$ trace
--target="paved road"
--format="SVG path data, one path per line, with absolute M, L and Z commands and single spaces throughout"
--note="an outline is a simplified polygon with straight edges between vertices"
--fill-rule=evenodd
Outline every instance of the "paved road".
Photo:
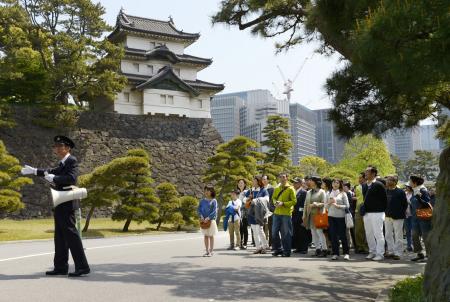
M 332 262 L 328 259 L 317 259 L 306 256 L 296 256 L 289 258 L 275 258 L 270 255 L 254 255 L 249 251 L 226 251 L 228 237 L 222 232 L 216 239 L 217 250 L 213 258 L 202 258 L 202 238 L 200 234 L 179 234 L 84 240 L 88 258 L 93 272 L 87 277 L 72 279 L 65 277 L 45 277 L 43 271 L 51 268 L 53 243 L 48 241 L 0 244 L 0 301 L 10 302 L 21 301 L 32 302 L 109 301 L 145 302 L 164 301 L 362 301 L 373 301 L 380 289 L 392 284 L 394 280 L 423 271 L 423 264 L 413 264 L 409 261 L 392 261 L 378 262 L 366 261 L 359 256 L 353 256 L 352 262 Z

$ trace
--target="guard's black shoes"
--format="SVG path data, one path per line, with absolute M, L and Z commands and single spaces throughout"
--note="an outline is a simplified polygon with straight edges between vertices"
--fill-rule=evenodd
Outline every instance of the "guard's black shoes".
M 50 271 L 47 271 L 45 274 L 48 276 L 66 275 L 68 274 L 68 271 L 54 270 Z
M 281 255 L 284 253 L 281 251 L 276 251 L 272 253 L 272 256 L 276 257 Z
M 69 277 L 79 277 L 83 275 L 86 275 L 90 273 L 90 269 L 88 268 L 86 269 L 82 269 L 76 270 L 73 272 L 68 274 Z
M 290 257 L 290 254 L 284 254 L 284 253 L 280 256 L 283 257 Z

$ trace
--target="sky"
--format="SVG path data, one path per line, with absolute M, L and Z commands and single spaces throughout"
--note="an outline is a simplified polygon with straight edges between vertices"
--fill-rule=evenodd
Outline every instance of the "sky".
M 229 27 L 221 24 L 212 26 L 211 21 L 211 16 L 218 11 L 220 1 L 215 0 L 99 0 L 106 10 L 105 20 L 113 26 L 119 11 L 122 6 L 127 14 L 156 19 L 167 20 L 171 15 L 177 28 L 186 32 L 202 34 L 200 39 L 185 50 L 187 54 L 213 59 L 213 64 L 198 74 L 200 80 L 225 84 L 225 93 L 257 89 L 269 89 L 275 97 L 285 97 L 281 93 L 283 89 L 283 80 L 277 68 L 277 64 L 288 79 L 292 79 L 298 71 L 306 58 L 312 57 L 307 60 L 298 78 L 294 84 L 291 102 L 299 103 L 313 109 L 331 108 L 331 102 L 323 87 L 327 78 L 338 68 L 340 61 L 337 55 L 327 57 L 317 54 L 312 55 L 318 44 L 307 44 L 296 47 L 280 54 L 275 54 L 275 39 L 265 39 L 253 35 L 248 31 L 241 31 L 235 27 Z

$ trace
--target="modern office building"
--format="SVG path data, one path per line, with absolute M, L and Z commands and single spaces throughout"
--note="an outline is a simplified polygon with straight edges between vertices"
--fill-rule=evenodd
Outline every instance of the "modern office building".
M 321 157 L 332 163 L 337 163 L 341 159 L 345 143 L 347 141 L 339 137 L 336 133 L 336 127 L 334 122 L 328 120 L 329 109 L 321 109 L 319 110 L 313 110 L 316 114 L 316 136 L 317 156 Z
M 233 137 L 239 135 L 248 137 L 260 143 L 264 139 L 262 131 L 267 124 L 267 117 L 271 115 L 278 115 L 289 118 L 289 102 L 286 100 L 279 100 L 273 97 L 269 90 L 255 90 L 232 93 L 218 95 L 213 98 L 211 104 L 211 113 L 214 124 L 224 140 L 228 141 Z M 227 121 L 235 125 L 225 125 Z M 230 117 L 233 113 L 233 118 Z
M 291 134 L 293 146 L 292 153 L 292 163 L 297 164 L 302 157 L 310 155 L 315 156 L 317 155 L 316 128 L 316 116 L 315 112 L 311 110 L 300 104 L 296 103 L 290 105 L 290 116 Z
M 439 139 L 436 138 L 436 125 L 431 124 L 433 125 L 421 125 L 420 128 L 420 146 L 422 150 L 430 151 L 434 152 L 438 152 L 441 148 Z
M 212 99 L 211 104 L 211 116 L 213 123 L 215 127 L 221 135 L 224 141 L 226 142 L 230 140 L 235 136 L 239 136 L 241 132 L 240 125 L 241 125 L 240 118 L 240 110 L 244 105 L 244 100 L 237 96 L 223 95 L 217 95 Z
M 420 127 L 413 127 L 415 128 L 403 129 L 397 129 L 389 130 L 383 137 L 383 139 L 386 144 L 388 148 L 390 153 L 398 157 L 401 161 L 406 161 L 413 158 L 415 150 L 422 150 L 420 132 Z

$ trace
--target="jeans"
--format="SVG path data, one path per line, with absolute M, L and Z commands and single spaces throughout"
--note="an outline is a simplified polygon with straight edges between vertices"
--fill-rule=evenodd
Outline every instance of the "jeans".
M 291 251 L 293 230 L 291 216 L 274 214 L 273 216 L 272 231 L 272 250 L 276 252 L 282 252 L 286 254 L 290 255 Z
M 245 217 L 243 217 L 241 222 L 240 225 L 240 230 L 241 246 L 247 246 L 248 238 L 248 219 Z
M 407 248 L 410 250 L 412 250 L 412 216 L 410 216 L 405 219 L 404 224 L 406 236 L 407 244 Z
M 328 217 L 329 223 L 329 227 L 328 229 L 332 246 L 332 251 L 333 255 L 339 255 L 339 240 L 342 242 L 343 252 L 344 255 L 349 254 L 349 245 L 347 239 L 346 229 L 345 218 L 332 217 L 330 216 Z
M 421 237 L 425 245 L 425 251 L 430 251 L 427 247 L 427 241 L 428 235 L 431 230 L 431 221 L 428 221 L 420 220 L 415 217 L 413 218 L 412 229 L 412 235 L 414 251 L 416 253 L 422 253 L 423 249 L 421 244 L 420 237 Z

